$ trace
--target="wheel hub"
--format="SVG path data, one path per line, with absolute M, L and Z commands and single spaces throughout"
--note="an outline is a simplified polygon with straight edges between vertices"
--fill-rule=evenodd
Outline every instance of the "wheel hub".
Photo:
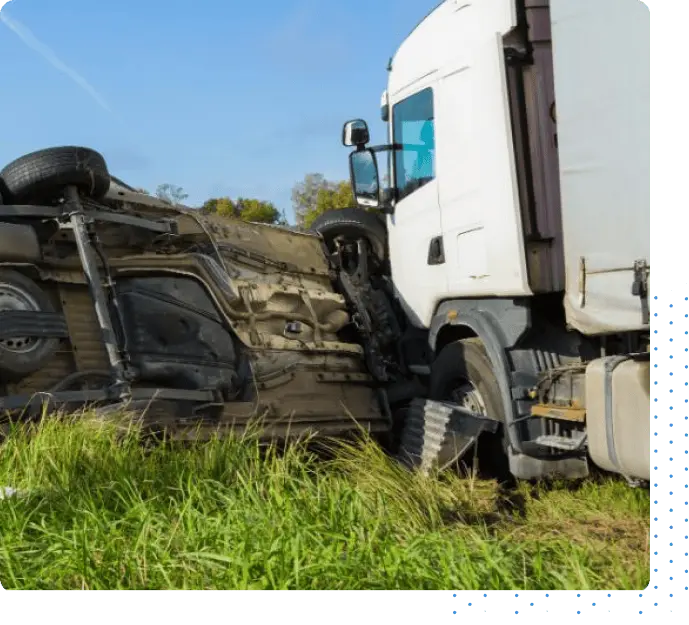
M 359 269 L 361 262 L 359 255 L 359 243 L 360 239 L 355 239 L 338 236 L 333 241 L 336 252 L 339 254 L 343 269 L 352 276 Z
M 471 382 L 464 380 L 451 393 L 452 399 L 455 403 L 468 410 L 476 414 L 487 415 L 487 411 L 485 403 L 481 394 Z
M 472 382 L 466 379 L 454 379 L 444 396 L 459 406 L 475 414 L 484 415 L 488 414 L 485 402 L 481 394 Z M 461 435 L 451 434 L 446 439 L 445 443 L 438 456 L 439 465 L 442 470 L 446 469 L 462 457 L 471 442 L 471 438 Z
M 40 309 L 37 302 L 27 293 L 20 288 L 14 285 L 6 283 L 0 283 L 0 311 L 39 311 Z M 8 339 L 0 339 L 0 348 L 19 354 L 26 353 L 34 350 L 39 343 L 39 340 L 29 337 L 16 337 Z

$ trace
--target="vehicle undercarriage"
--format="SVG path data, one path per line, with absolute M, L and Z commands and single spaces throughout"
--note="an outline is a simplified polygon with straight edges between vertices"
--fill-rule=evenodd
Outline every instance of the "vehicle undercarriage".
M 3 169 L 6 190 L 0 210 L 0 411 L 9 416 L 37 414 L 45 405 L 69 409 L 84 405 L 146 404 L 146 421 L 173 430 L 202 427 L 243 429 L 255 418 L 262 418 L 266 432 L 279 437 L 311 431 L 331 435 L 361 428 L 377 433 L 390 429 L 390 412 L 367 365 L 383 358 L 371 350 L 353 322 L 350 303 L 332 288 L 338 274 L 326 259 L 320 237 L 266 225 L 245 223 L 169 206 L 112 180 L 98 154 L 79 148 L 60 148 L 29 156 L 19 171 Z
M 384 223 L 377 214 L 360 212 L 351 220 L 347 208 L 314 224 L 315 234 L 271 225 L 248 223 L 169 204 L 135 190 L 110 175 L 102 155 L 82 147 L 61 147 L 28 154 L 0 171 L 0 418 L 7 421 L 34 419 L 51 411 L 74 412 L 88 405 L 99 414 L 134 413 L 146 431 L 165 432 L 169 438 L 196 439 L 258 427 L 262 437 L 281 440 L 308 435 L 332 437 L 369 432 L 409 464 L 427 467 L 439 460 L 441 448 L 453 442 L 452 461 L 458 458 L 485 432 L 496 432 L 497 421 L 477 412 L 471 393 L 453 403 L 428 401 L 427 336 L 410 325 L 395 298 L 387 264 Z

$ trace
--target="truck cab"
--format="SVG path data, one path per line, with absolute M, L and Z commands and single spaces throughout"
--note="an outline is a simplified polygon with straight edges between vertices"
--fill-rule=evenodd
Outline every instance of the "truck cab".
M 349 155 L 353 189 L 360 208 L 385 214 L 391 279 L 397 297 L 411 325 L 428 335 L 431 387 L 442 352 L 463 341 L 479 341 L 495 378 L 506 445 L 512 473 L 521 477 L 587 474 L 588 461 L 631 478 L 648 479 L 650 231 L 649 14 L 645 5 L 634 0 L 577 0 L 446 0 L 417 25 L 393 56 L 380 111 L 388 129 L 388 144 L 368 147 L 368 127 L 362 119 L 345 123 L 342 142 L 355 150 Z M 616 407 L 624 394 L 639 401 L 623 416 Z M 387 176 L 389 189 L 381 191 L 381 171 Z

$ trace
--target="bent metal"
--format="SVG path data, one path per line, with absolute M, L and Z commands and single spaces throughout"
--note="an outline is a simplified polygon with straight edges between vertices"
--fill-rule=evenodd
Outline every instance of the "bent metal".
M 0 211 L 0 412 L 7 419 L 37 417 L 45 408 L 72 411 L 88 405 L 104 416 L 124 409 L 140 413 L 145 428 L 180 438 L 201 437 L 231 431 L 238 434 L 257 423 L 263 436 L 282 439 L 311 433 L 323 436 L 338 436 L 367 431 L 386 440 L 401 409 L 425 415 L 427 404 L 412 401 L 421 391 L 416 376 L 405 369 L 399 355 L 403 321 L 387 296 L 388 283 L 371 281 L 362 258 L 353 271 L 347 264 L 345 246 L 337 253 L 316 233 L 304 233 L 274 226 L 231 221 L 167 203 L 138 192 L 110 175 L 102 155 L 86 148 L 61 146 L 26 155 L 3 168 Z M 494 423 L 466 411 L 461 428 L 494 430 Z M 452 409 L 434 417 L 446 424 L 450 420 Z M 429 454 L 421 448 L 414 456 L 419 462 Z M 357 251 L 366 256 L 361 240 Z

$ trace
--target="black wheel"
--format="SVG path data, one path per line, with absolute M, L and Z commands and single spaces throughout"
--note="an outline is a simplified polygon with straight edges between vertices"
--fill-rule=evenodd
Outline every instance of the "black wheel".
M 430 394 L 431 399 L 456 403 L 476 413 L 488 415 L 504 424 L 504 410 L 500 389 L 489 358 L 480 339 L 471 338 L 451 343 L 444 347 L 431 367 Z M 507 477 L 509 473 L 505 450 L 503 429 L 501 427 L 496 434 L 485 433 L 481 435 L 476 450 L 481 471 L 493 477 Z M 449 466 L 461 460 L 460 451 L 466 448 L 467 440 L 460 436 L 448 434 L 441 449 L 438 460 L 439 466 Z
M 0 173 L 0 177 L 12 200 L 16 202 L 25 201 L 33 198 L 41 200 L 50 198 L 61 191 L 63 187 L 73 185 L 89 197 L 99 199 L 107 193 L 110 185 L 110 176 L 104 158 L 96 151 L 81 147 L 66 146 L 45 149 L 22 156 L 9 164 Z
M 368 212 L 358 208 L 347 208 L 327 211 L 315 219 L 310 228 L 312 232 L 318 233 L 323 237 L 328 248 L 332 251 L 336 241 L 353 242 L 360 239 L 366 240 L 370 247 L 371 254 L 379 266 L 383 265 L 387 258 L 387 232 L 385 222 L 378 214 Z
M 19 379 L 34 372 L 43 366 L 48 358 L 53 356 L 59 345 L 59 339 L 52 339 L 25 337 L 18 337 L 9 339 L 0 339 L 0 378 L 9 379 Z M 54 312 L 55 310 L 49 298 L 35 282 L 22 274 L 13 270 L 0 269 L 0 311 L 31 311 Z

